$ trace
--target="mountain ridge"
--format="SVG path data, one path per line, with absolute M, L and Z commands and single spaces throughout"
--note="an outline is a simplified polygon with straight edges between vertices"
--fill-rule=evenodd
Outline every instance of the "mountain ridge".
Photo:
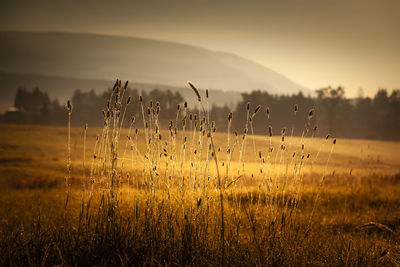
M 21 74 L 31 74 L 108 80 L 123 77 L 130 80 L 144 83 L 159 84 L 168 84 L 181 87 L 185 86 L 187 79 L 195 82 L 201 87 L 244 92 L 256 89 L 260 89 L 279 94 L 295 93 L 299 91 L 308 92 L 304 87 L 296 84 L 284 76 L 258 63 L 235 54 L 221 51 L 216 51 L 196 46 L 170 41 L 150 39 L 146 38 L 86 33 L 54 32 L 0 31 L 0 71 Z

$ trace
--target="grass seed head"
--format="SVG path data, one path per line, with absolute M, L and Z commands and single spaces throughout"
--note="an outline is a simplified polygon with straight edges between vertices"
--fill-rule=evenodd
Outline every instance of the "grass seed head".
M 193 90 L 198 98 L 198 101 L 201 102 L 201 96 L 199 91 L 195 85 L 191 82 L 189 81 L 188 83 L 189 85 Z
M 308 119 L 309 119 L 313 118 L 315 111 L 315 109 L 313 108 L 309 111 L 308 115 Z
M 272 126 L 268 126 L 268 132 L 270 137 L 272 137 Z
M 70 100 L 68 100 L 67 103 L 67 109 L 70 115 L 72 112 L 72 104 Z
M 233 113 L 231 111 L 228 115 L 228 121 L 230 122 L 231 121 L 233 117 Z

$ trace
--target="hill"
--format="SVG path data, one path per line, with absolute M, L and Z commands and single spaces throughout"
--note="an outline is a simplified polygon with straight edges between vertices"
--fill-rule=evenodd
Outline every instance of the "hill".
M 85 79 L 113 80 L 117 77 L 143 83 L 162 84 L 181 87 L 186 85 L 187 79 L 195 82 L 201 87 L 237 91 L 248 91 L 254 89 L 260 89 L 267 90 L 272 93 L 295 93 L 305 89 L 278 73 L 259 64 L 233 54 L 213 51 L 193 46 L 178 43 L 140 38 L 87 34 L 46 32 L 31 32 L 1 31 L 0 36 L 0 71 L 10 73 L 70 77 Z

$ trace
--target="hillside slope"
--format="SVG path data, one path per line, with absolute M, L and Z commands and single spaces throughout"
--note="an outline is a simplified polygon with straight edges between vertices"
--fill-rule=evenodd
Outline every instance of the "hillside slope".
M 139 38 L 101 35 L 68 33 L 1 31 L 0 36 L 0 71 L 19 74 L 32 74 L 90 79 L 111 80 L 116 78 L 127 79 L 138 82 L 156 84 L 165 84 L 182 87 L 186 85 L 186 81 L 191 80 L 197 83 L 201 87 L 237 91 L 248 91 L 254 89 L 260 89 L 267 90 L 272 93 L 295 93 L 305 89 L 291 81 L 282 75 L 256 63 L 232 54 L 213 51 L 201 48 L 177 43 Z

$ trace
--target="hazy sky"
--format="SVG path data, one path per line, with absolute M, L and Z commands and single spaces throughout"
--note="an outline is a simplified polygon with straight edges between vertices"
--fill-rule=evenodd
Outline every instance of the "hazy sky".
M 331 1 L 327 0 L 309 1 L 294 0 L 260 1 L 204 1 L 171 1 L 167 0 L 157 1 L 55 1 L 14 0 L 0 2 L 0 30 L 62 31 L 99 33 L 142 37 L 175 41 L 199 46 L 215 50 L 231 52 L 252 60 L 279 72 L 301 85 L 313 89 L 329 85 L 336 86 L 341 85 L 346 88 L 348 96 L 355 96 L 361 86 L 366 95 L 373 95 L 379 86 L 391 89 L 400 88 L 400 1 L 395 0 Z

